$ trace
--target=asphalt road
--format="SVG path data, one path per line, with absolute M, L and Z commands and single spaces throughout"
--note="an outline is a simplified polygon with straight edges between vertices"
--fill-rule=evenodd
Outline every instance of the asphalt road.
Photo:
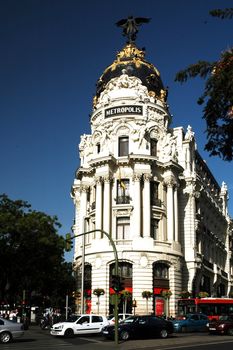
M 139 350 L 143 349 L 148 350 L 198 350 L 198 348 L 202 350 L 232 350 L 233 346 L 233 337 L 227 336 L 210 335 L 207 333 L 195 333 L 175 334 L 167 339 L 162 339 L 132 340 L 125 342 L 120 342 L 116 346 L 113 341 L 106 340 L 100 336 L 81 336 L 68 339 L 51 336 L 48 330 L 43 331 L 37 326 L 31 326 L 29 330 L 25 331 L 25 336 L 9 344 L 0 344 L 0 350 L 48 350 L 75 350 L 79 349 L 84 350 L 110 350 L 114 349 L 123 350 Z

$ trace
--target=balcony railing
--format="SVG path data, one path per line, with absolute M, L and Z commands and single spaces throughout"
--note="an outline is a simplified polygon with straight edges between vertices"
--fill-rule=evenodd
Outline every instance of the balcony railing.
M 130 202 L 130 196 L 124 195 L 126 196 L 118 196 L 116 199 L 116 203 L 119 204 L 129 204 Z

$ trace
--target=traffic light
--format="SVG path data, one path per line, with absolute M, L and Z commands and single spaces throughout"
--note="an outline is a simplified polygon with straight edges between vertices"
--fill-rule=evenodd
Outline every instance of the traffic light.
M 73 244 L 71 236 L 71 234 L 69 233 L 66 234 L 65 243 L 65 251 L 69 252 L 73 248 Z
M 124 279 L 123 279 L 118 275 L 112 275 L 112 286 L 111 286 L 113 290 L 117 293 L 118 293 L 124 289 Z

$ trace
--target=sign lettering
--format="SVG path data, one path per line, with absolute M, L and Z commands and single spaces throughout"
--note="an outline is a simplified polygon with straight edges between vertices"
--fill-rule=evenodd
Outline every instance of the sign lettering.
M 141 106 L 136 106 L 124 105 L 126 106 L 121 106 L 117 107 L 109 108 L 105 110 L 105 118 L 111 117 L 117 115 L 131 114 L 135 114 L 142 115 L 143 113 L 143 107 Z

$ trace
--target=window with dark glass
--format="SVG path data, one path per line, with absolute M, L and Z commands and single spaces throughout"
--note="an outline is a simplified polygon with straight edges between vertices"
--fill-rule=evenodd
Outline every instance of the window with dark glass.
M 116 235 L 116 239 L 119 240 L 129 239 L 129 235 L 130 221 L 128 217 L 118 217 L 117 220 Z
M 120 179 L 118 180 L 117 181 L 117 204 L 128 204 L 130 203 L 129 188 L 129 179 Z
M 129 152 L 129 138 L 126 136 L 122 137 L 120 137 L 119 140 L 119 154 L 117 155 L 122 156 L 127 156 Z
M 155 219 L 152 219 L 151 222 L 151 235 L 150 233 L 151 238 L 155 239 L 153 240 L 158 240 L 158 234 L 159 220 Z
M 161 206 L 161 201 L 158 197 L 158 191 L 159 183 L 154 181 L 151 181 L 150 185 L 151 189 L 151 193 L 150 191 L 151 197 L 151 205 L 157 206 Z
M 100 143 L 97 143 L 96 148 L 97 146 L 97 153 L 100 153 Z
M 155 139 L 151 139 L 150 143 L 151 151 L 151 156 L 157 156 L 157 140 Z

